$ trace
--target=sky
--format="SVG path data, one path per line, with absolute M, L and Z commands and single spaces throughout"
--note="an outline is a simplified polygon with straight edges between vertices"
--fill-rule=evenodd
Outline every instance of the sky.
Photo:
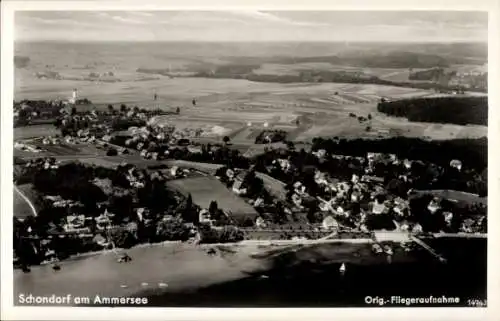
M 487 42 L 487 12 L 443 11 L 406 11 L 400 12 L 380 11 L 376 12 L 350 11 L 190 11 L 150 11 L 146 12 L 132 11 L 18 11 L 15 15 L 15 39 L 19 41 L 45 41 L 49 40 L 62 41 L 251 41 L 333 41 L 436 42 Z

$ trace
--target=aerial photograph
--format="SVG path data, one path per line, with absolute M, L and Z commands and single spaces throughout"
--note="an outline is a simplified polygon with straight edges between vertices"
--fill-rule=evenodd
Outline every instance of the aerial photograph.
M 488 12 L 473 11 L 316 11 L 198 10 L 94 11 L 16 11 L 14 18 L 13 185 L 13 299 L 15 306 L 203 307 L 487 307 L 488 93 Z

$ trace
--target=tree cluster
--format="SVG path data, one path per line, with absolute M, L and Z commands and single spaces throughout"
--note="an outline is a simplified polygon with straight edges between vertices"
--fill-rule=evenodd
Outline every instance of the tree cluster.
M 468 139 L 438 140 L 428 141 L 420 138 L 398 137 L 374 140 L 366 139 L 334 139 L 314 138 L 313 143 L 312 150 L 324 149 L 330 154 L 358 156 L 364 157 L 368 152 L 394 154 L 402 159 L 419 160 L 431 162 L 443 166 L 448 165 L 451 159 L 456 159 L 461 160 L 466 167 L 473 168 L 479 172 L 484 170 L 487 166 L 488 141 L 486 137 L 475 139 Z
M 405 117 L 411 121 L 441 123 L 450 123 L 462 125 L 473 124 L 488 126 L 488 97 L 437 97 L 435 98 L 416 98 L 387 102 L 380 102 L 377 107 L 378 111 L 390 115 L 400 117 Z

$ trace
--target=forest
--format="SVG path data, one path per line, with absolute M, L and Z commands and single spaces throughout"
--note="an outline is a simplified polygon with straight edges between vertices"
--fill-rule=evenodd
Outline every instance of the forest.
M 436 97 L 434 98 L 414 98 L 395 101 L 390 101 L 380 102 L 377 107 L 378 111 L 393 116 L 400 117 L 404 117 L 411 121 L 439 123 L 448 123 L 462 125 L 472 124 L 488 126 L 488 97 Z

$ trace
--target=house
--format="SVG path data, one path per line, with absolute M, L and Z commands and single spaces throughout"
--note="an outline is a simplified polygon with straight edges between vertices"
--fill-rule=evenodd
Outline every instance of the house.
M 339 182 L 337 185 L 337 189 L 341 191 L 348 192 L 351 188 L 350 184 L 347 182 Z
M 372 211 L 372 213 L 377 215 L 382 214 L 387 212 L 387 209 L 384 203 L 378 203 L 376 200 L 373 204 Z
M 187 148 L 190 153 L 202 153 L 202 149 L 200 147 L 194 146 L 188 146 Z
M 302 207 L 301 202 L 302 204 L 302 200 L 301 198 L 298 194 L 294 193 L 292 196 L 292 202 L 298 207 Z
M 351 201 L 354 202 L 359 202 L 361 200 L 362 196 L 361 192 L 357 191 L 353 191 L 351 194 Z
M 319 149 L 318 151 L 311 153 L 314 155 L 318 158 L 322 159 L 323 158 L 326 156 L 326 150 L 324 149 Z
M 227 169 L 226 171 L 226 175 L 229 179 L 233 179 L 235 174 L 233 170 L 231 169 Z
M 373 183 L 377 183 L 381 184 L 384 183 L 384 178 L 382 177 L 367 175 L 363 175 L 361 179 L 362 182 Z
M 54 196 L 50 195 L 46 195 L 48 196 L 43 197 L 47 200 L 54 202 L 62 200 L 62 197 L 59 195 Z
M 247 190 L 246 188 L 243 188 L 243 185 L 245 181 L 245 179 L 248 173 L 245 171 L 243 171 L 234 177 L 234 181 L 232 186 L 232 190 L 236 193 L 240 195 L 245 194 Z
M 282 170 L 286 172 L 287 171 L 289 170 L 291 166 L 289 160 L 285 159 L 278 159 L 273 161 L 273 164 L 278 163 Z
M 337 221 L 331 216 L 328 216 L 324 218 L 322 222 L 322 228 L 328 230 L 337 230 L 339 229 L 339 225 Z
M 145 208 L 141 207 L 142 208 L 138 208 L 136 211 L 139 221 L 143 221 L 145 213 Z
M 443 215 L 445 221 L 447 225 L 451 225 L 453 218 L 453 213 L 451 212 L 444 212 Z
M 326 185 L 328 184 L 328 180 L 326 179 L 325 174 L 319 171 L 316 171 L 315 174 L 314 179 L 317 184 L 321 186 L 322 185 Z
M 348 212 L 344 210 L 344 208 L 340 206 L 337 206 L 335 209 L 336 214 L 342 216 L 348 216 Z
M 323 212 L 333 212 L 333 208 L 329 202 L 321 202 L 319 205 L 319 209 Z
M 259 198 L 256 199 L 254 203 L 253 201 L 253 206 L 256 207 L 261 207 L 259 206 L 264 205 L 264 199 L 259 197 Z
M 98 228 L 101 229 L 105 229 L 110 223 L 111 225 L 111 221 L 107 215 L 101 215 L 97 217 L 96 216 L 95 220 Z
M 170 168 L 170 172 L 171 176 L 176 177 L 178 173 L 178 168 L 179 170 L 178 166 L 174 166 Z
M 422 226 L 418 223 L 416 223 L 412 228 L 412 232 L 415 233 L 422 233 L 423 231 L 423 230 Z
M 267 225 L 265 221 L 262 217 L 258 216 L 255 222 L 255 226 L 258 228 L 265 228 Z
M 204 209 L 201 209 L 199 213 L 199 222 L 202 223 L 208 223 L 210 224 L 214 221 L 211 218 L 211 216 L 208 210 Z
M 434 199 L 430 201 L 427 208 L 431 213 L 432 214 L 436 213 L 440 208 L 439 201 L 437 198 L 434 198 Z
M 462 166 L 462 162 L 459 160 L 452 160 L 450 163 L 450 167 L 455 168 L 459 171 L 461 170 Z
M 84 225 L 85 217 L 84 215 L 77 215 L 79 216 L 73 215 L 68 215 L 66 218 L 67 223 L 77 228 L 81 227 Z

